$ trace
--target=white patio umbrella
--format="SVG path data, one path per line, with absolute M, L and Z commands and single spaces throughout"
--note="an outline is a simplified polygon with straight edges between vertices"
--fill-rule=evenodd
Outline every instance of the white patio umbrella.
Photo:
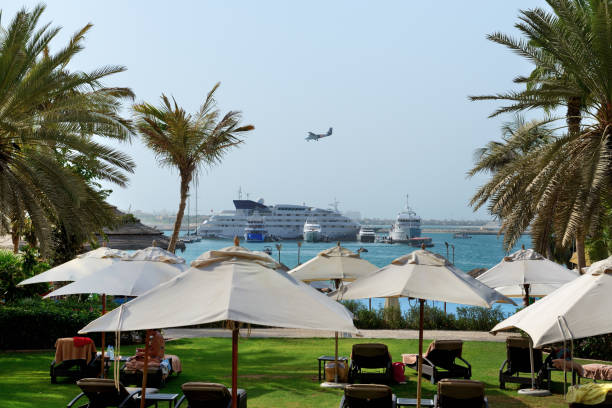
M 46 295 L 45 298 L 76 294 L 91 293 L 97 293 L 116 296 L 138 296 L 185 271 L 188 267 L 183 259 L 161 248 L 155 247 L 151 247 L 139 250 L 130 255 L 110 264 L 103 268 L 98 268 L 96 272 L 77 280 Z
M 473 278 L 453 265 L 440 255 L 421 249 L 396 259 L 373 274 L 358 280 L 346 287 L 341 288 L 335 296 L 341 299 L 356 299 L 374 297 L 407 297 L 419 299 L 420 307 L 418 376 L 417 391 L 417 408 L 421 403 L 421 390 L 424 300 L 444 301 L 460 304 L 472 305 L 490 308 L 493 303 L 498 302 L 515 304 L 511 300 Z
M 332 280 L 336 282 L 336 288 L 339 288 L 341 282 L 350 282 L 373 273 L 379 268 L 361 257 L 357 254 L 343 247 L 341 247 L 339 242 L 336 246 L 320 252 L 317 256 L 291 270 L 288 273 L 295 278 L 307 283 Z M 338 333 L 336 330 L 335 335 L 335 383 L 338 383 Z
M 106 296 L 138 296 L 185 271 L 187 267 L 183 258 L 178 257 L 172 253 L 157 247 L 149 247 L 135 252 L 128 256 L 124 257 L 101 268 L 97 268 L 93 273 L 46 295 L 45 298 L 76 294 L 95 293 L 102 295 L 102 314 L 106 314 Z M 104 376 L 105 333 L 101 334 L 101 346 L 102 376 Z
M 516 252 L 506 257 L 499 263 L 476 278 L 477 280 L 507 296 L 514 297 L 523 296 L 526 307 L 529 301 L 529 296 L 543 296 L 547 295 L 564 284 L 577 278 L 579 274 L 547 259 L 532 249 L 523 249 Z
M 128 254 L 124 251 L 103 247 L 78 255 L 71 260 L 25 280 L 19 283 L 19 285 L 24 285 L 47 282 L 75 281 L 90 275 L 116 262 Z
M 220 250 L 207 252 L 191 263 L 191 268 L 182 274 L 88 324 L 80 333 L 112 331 L 123 331 L 186 326 L 226 320 L 232 322 L 232 399 L 234 408 L 237 400 L 237 354 L 238 322 L 282 327 L 314 329 L 349 332 L 356 332 L 352 319 L 352 314 L 343 306 L 287 274 L 276 270 L 279 265 L 267 253 L 253 252 L 238 246 L 236 239 L 235 246 Z

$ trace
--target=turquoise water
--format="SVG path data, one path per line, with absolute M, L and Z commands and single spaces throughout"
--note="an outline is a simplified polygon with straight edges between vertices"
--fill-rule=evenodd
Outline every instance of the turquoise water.
M 432 238 L 435 246 L 428 249 L 446 257 L 446 249 L 445 242 L 449 242 L 449 261 L 453 259 L 451 244 L 455 246 L 454 261 L 457 267 L 467 272 L 475 268 L 490 268 L 499 262 L 506 254 L 502 245 L 502 238 L 495 235 L 475 235 L 470 239 L 454 239 L 452 233 L 432 233 L 428 234 Z M 377 266 L 382 267 L 388 264 L 396 258 L 411 252 L 416 248 L 401 244 L 366 243 L 354 242 L 341 242 L 342 246 L 354 251 L 362 247 L 368 249 L 361 256 Z M 186 249 L 183 253 L 177 252 L 189 263 L 205 251 L 223 248 L 234 244 L 229 240 L 201 240 L 203 241 L 186 245 Z M 279 260 L 290 268 L 297 266 L 298 262 L 298 247 L 296 241 L 284 241 L 277 243 L 282 245 Z M 317 243 L 303 242 L 300 253 L 300 262 L 303 263 L 314 257 L 321 251 L 335 245 L 335 243 Z M 275 243 L 258 243 L 241 241 L 241 245 L 252 250 L 262 250 L 269 245 L 273 250 L 273 257 L 278 260 L 278 252 L 275 247 Z M 523 236 L 513 251 L 519 249 L 521 245 L 525 245 L 526 249 L 530 247 L 530 236 Z M 373 307 L 382 307 L 385 299 L 373 299 L 372 303 Z M 504 312 L 512 312 L 517 308 L 506 304 L 500 306 Z M 447 312 L 454 313 L 457 305 L 447 304 Z M 408 308 L 408 299 L 400 299 L 402 309 Z M 435 302 L 436 306 L 442 307 L 442 302 Z

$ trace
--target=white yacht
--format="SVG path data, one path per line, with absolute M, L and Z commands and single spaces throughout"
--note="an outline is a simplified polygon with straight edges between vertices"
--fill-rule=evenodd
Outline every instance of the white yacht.
M 395 222 L 392 226 L 389 232 L 389 241 L 397 243 L 407 243 L 414 246 L 419 246 L 424 245 L 428 247 L 433 246 L 432 239 L 427 237 L 421 237 L 421 218 L 417 216 L 415 212 L 408 206 L 408 194 L 406 197 L 406 208 L 398 214 Z
M 319 242 L 322 238 L 321 230 L 321 225 L 317 223 L 307 220 L 304 225 L 303 232 L 303 237 L 304 241 L 309 242 Z
M 376 234 L 374 229 L 370 227 L 362 226 L 358 234 L 358 240 L 361 242 L 375 242 L 376 238 Z
M 304 231 L 304 225 L 308 219 L 316 219 L 321 228 L 321 235 L 331 240 L 355 241 L 360 225 L 354 221 L 338 212 L 337 208 L 331 209 L 323 209 L 304 205 L 282 204 L 266 206 L 263 199 L 257 201 L 240 199 L 233 201 L 236 210 L 224 211 L 211 215 L 209 219 L 203 222 L 197 230 L 200 235 L 207 238 L 231 239 L 235 236 L 243 236 L 247 225 L 248 218 L 256 213 L 263 218 L 263 228 L 272 239 L 301 239 Z

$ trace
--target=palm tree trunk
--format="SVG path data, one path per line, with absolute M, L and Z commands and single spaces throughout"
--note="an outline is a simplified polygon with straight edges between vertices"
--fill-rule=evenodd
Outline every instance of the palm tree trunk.
M 180 202 L 174 226 L 173 233 L 169 242 L 168 251 L 174 253 L 178 239 L 178 237 L 184 214 L 189 188 L 189 184 L 191 176 L 184 175 L 186 176 L 181 176 L 180 193 Z
M 586 267 L 585 252 L 585 237 L 582 229 L 578 229 L 576 237 L 576 248 L 578 267 L 579 273 L 582 274 L 582 269 Z
M 19 232 L 15 230 L 12 230 L 11 232 L 11 236 L 13 247 L 13 251 L 16 255 L 19 251 L 19 248 L 20 236 Z
M 569 132 L 571 136 L 575 136 L 580 132 L 581 116 L 581 99 L 578 97 L 571 97 L 568 101 L 566 117 Z M 576 231 L 576 248 L 578 267 L 579 273 L 582 273 L 582 268 L 586 267 L 585 256 L 585 235 L 582 227 Z

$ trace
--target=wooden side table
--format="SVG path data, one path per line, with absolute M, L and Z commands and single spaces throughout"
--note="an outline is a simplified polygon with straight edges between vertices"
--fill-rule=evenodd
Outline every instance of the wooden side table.
M 417 405 L 416 400 L 416 398 L 398 398 L 397 397 L 396 402 L 397 407 L 408 406 L 415 406 Z M 423 399 L 422 397 L 421 402 L 421 406 L 426 407 L 433 407 L 434 403 L 433 399 Z
M 158 408 L 158 402 L 168 402 L 168 408 L 174 408 L 179 394 L 157 393 L 147 393 L 144 399 L 148 402 L 154 402 L 156 408 Z M 136 398 L 139 400 L 141 398 Z

